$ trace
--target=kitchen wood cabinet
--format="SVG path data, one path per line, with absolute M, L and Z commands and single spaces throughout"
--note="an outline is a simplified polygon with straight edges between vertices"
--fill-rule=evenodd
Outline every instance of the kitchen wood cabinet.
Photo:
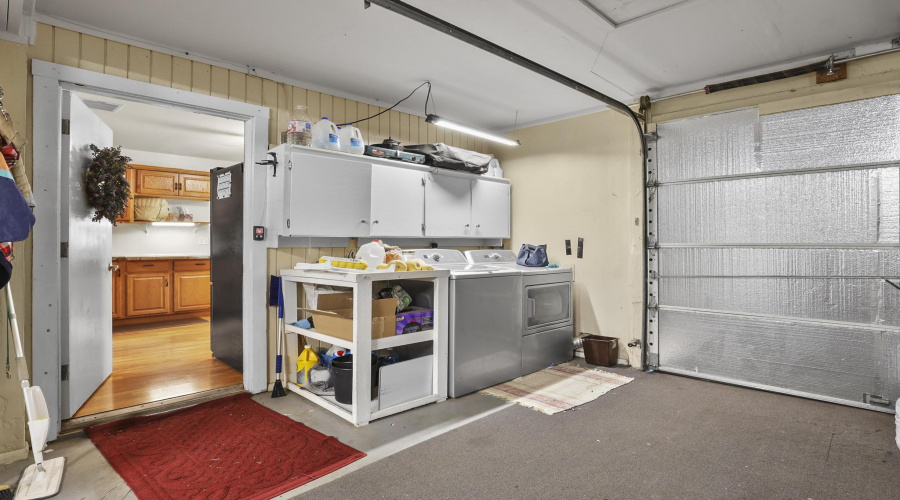
M 122 260 L 113 260 L 113 265 L 118 267 L 113 269 L 112 278 L 112 313 L 113 319 L 120 319 L 125 317 L 125 294 L 124 271 L 125 262 Z
M 130 317 L 171 313 L 171 293 L 170 282 L 172 277 L 170 272 L 148 272 L 146 273 L 129 273 L 125 275 L 126 289 L 126 316 Z
M 119 270 L 113 273 L 113 319 L 128 323 L 156 321 L 207 313 L 211 308 L 210 293 L 210 261 L 206 259 L 163 259 L 141 260 L 117 259 L 113 263 L 119 266 Z
M 403 237 L 413 235 L 422 235 L 425 219 L 425 173 L 420 171 L 393 168 L 381 165 L 372 165 L 370 220 L 369 231 L 360 236 Z
M 140 196 L 150 196 L 166 198 L 174 197 L 179 195 L 178 183 L 180 174 L 173 171 L 166 171 L 152 170 L 136 167 L 136 182 L 135 195 Z
M 478 179 L 472 180 L 471 227 L 474 231 L 475 236 L 483 238 L 510 238 L 510 185 Z
M 429 173 L 426 180 L 425 193 L 425 236 L 434 237 L 470 237 L 474 235 L 471 225 L 471 180 L 463 177 L 446 176 L 433 173 Z
M 126 201 L 125 214 L 116 219 L 116 223 L 129 223 L 134 221 L 134 210 L 135 180 L 135 170 L 130 167 L 126 167 L 126 180 L 129 184 L 131 188 L 131 197 Z
M 189 174 L 179 173 L 178 187 L 179 187 L 178 193 L 182 198 L 209 200 L 210 196 L 210 180 L 209 175 L 197 174 Z
M 183 271 L 174 273 L 174 312 L 183 312 L 209 309 L 211 305 L 210 296 L 210 275 L 209 271 Z

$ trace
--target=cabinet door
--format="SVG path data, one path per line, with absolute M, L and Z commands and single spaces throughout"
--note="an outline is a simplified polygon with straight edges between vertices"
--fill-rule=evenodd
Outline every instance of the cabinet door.
M 120 319 L 126 317 L 125 312 L 125 294 L 124 271 L 124 261 L 118 261 L 114 260 L 112 264 L 119 266 L 119 269 L 113 271 L 112 280 L 112 315 L 113 319 Z
M 474 228 L 474 235 L 483 238 L 508 238 L 510 234 L 510 184 L 495 182 L 475 178 L 472 182 L 472 224 Z
M 179 174 L 179 195 L 186 198 L 209 200 L 210 196 L 210 180 L 208 175 L 183 174 Z
M 170 284 L 171 272 L 162 273 L 156 272 L 146 273 L 126 274 L 126 313 L 128 317 L 161 314 L 171 313 L 170 301 L 171 293 Z
M 185 312 L 190 311 L 205 310 L 210 308 L 210 275 L 208 271 L 185 271 L 174 273 L 174 312 Z
M 433 237 L 467 237 L 473 235 L 471 224 L 471 180 L 467 178 L 441 175 L 430 173 L 426 177 L 425 200 L 425 235 Z
M 381 165 L 373 165 L 372 170 L 371 197 L 371 220 L 370 231 L 365 236 L 406 237 L 422 237 L 422 226 L 424 222 L 425 200 L 424 178 L 425 172 Z
M 346 237 L 369 233 L 371 187 L 371 164 L 355 160 L 295 154 L 292 159 L 289 191 L 290 195 L 289 226 L 284 228 L 285 235 L 308 236 L 325 236 Z
M 135 173 L 136 177 L 136 185 L 135 194 L 139 195 L 169 197 L 174 196 L 178 196 L 177 186 L 179 174 L 172 172 L 168 172 L 142 169 L 138 168 Z
M 117 223 L 125 222 L 126 223 L 133 222 L 134 212 L 134 201 L 133 197 L 135 193 L 136 186 L 135 185 L 135 169 L 128 167 L 126 171 L 126 180 L 129 184 L 131 188 L 131 193 L 132 197 L 127 200 L 124 215 L 116 219 Z

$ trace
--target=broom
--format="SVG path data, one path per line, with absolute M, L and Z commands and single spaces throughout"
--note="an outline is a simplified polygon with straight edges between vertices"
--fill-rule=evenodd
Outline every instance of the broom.
M 269 306 L 277 306 L 277 325 L 276 352 L 276 380 L 273 386 L 272 394 L 271 398 L 277 398 L 287 396 L 282 381 L 282 364 L 284 340 L 283 320 L 284 316 L 284 302 L 282 288 L 281 278 L 276 276 L 271 276 L 270 289 Z

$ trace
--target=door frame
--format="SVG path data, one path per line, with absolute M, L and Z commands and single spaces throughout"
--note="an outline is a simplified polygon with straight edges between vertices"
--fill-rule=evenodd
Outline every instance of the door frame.
M 33 233 L 32 350 L 33 382 L 41 387 L 47 401 L 51 422 L 47 440 L 55 440 L 60 430 L 61 378 L 61 257 L 60 216 L 62 91 L 76 90 L 244 121 L 244 159 L 245 171 L 243 227 L 243 353 L 244 361 L 243 386 L 250 393 L 267 391 L 267 336 L 253 333 L 267 331 L 266 291 L 267 258 L 265 241 L 253 241 L 252 222 L 262 220 L 266 202 L 265 168 L 253 168 L 256 162 L 265 159 L 268 143 L 269 108 L 263 106 L 243 103 L 33 59 L 33 158 L 37 224 Z

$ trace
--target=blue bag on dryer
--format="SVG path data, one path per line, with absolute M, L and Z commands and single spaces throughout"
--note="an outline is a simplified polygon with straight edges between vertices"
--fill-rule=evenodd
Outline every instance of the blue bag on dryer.
M 523 244 L 517 256 L 517 264 L 520 265 L 530 267 L 546 267 L 549 263 L 546 250 L 546 245 L 537 245 Z

